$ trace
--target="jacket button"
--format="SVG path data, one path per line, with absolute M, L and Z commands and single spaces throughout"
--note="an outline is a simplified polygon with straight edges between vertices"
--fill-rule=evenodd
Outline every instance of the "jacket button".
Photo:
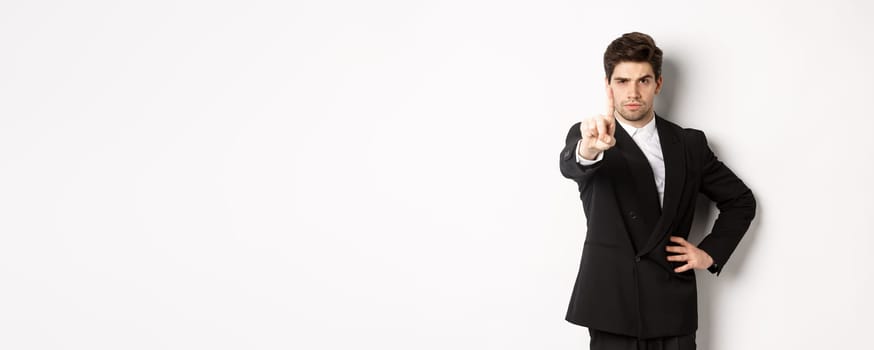
M 629 215 L 631 219 L 636 220 L 638 217 L 634 211 L 631 211 L 627 214 Z
M 640 262 L 641 260 L 642 259 L 638 256 L 639 257 L 635 257 L 635 262 Z

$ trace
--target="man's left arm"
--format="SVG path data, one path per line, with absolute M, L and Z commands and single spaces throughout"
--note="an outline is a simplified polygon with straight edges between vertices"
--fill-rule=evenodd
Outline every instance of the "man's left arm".
M 724 164 L 718 160 L 709 147 L 704 132 L 696 131 L 700 137 L 701 147 L 704 151 L 702 162 L 702 175 L 700 192 L 716 203 L 719 213 L 712 230 L 701 242 L 698 247 L 712 257 L 714 264 L 710 270 L 718 275 L 748 229 L 756 211 L 756 202 L 751 190 Z

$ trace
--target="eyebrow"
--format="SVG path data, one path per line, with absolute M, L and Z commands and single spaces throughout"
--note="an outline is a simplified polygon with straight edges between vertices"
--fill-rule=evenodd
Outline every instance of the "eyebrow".
M 633 80 L 630 78 L 622 77 L 618 77 L 614 76 L 612 80 Z M 652 79 L 654 77 L 650 74 L 648 74 L 641 77 L 637 78 L 637 80 L 648 78 Z

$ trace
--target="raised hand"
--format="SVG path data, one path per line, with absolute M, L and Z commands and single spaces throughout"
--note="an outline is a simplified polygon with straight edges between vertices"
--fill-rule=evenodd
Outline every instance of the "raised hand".
M 614 134 L 615 130 L 614 107 L 613 95 L 611 87 L 607 84 L 606 88 L 607 100 L 607 111 L 606 115 L 599 115 L 583 120 L 580 125 L 582 140 L 579 150 L 580 155 L 584 158 L 590 160 L 594 160 L 598 154 L 611 148 L 615 145 L 615 141 Z

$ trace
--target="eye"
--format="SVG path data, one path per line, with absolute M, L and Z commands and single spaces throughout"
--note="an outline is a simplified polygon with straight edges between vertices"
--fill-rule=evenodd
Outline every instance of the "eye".
M 650 83 L 650 79 L 648 78 L 644 78 L 639 81 L 643 84 L 648 84 Z

